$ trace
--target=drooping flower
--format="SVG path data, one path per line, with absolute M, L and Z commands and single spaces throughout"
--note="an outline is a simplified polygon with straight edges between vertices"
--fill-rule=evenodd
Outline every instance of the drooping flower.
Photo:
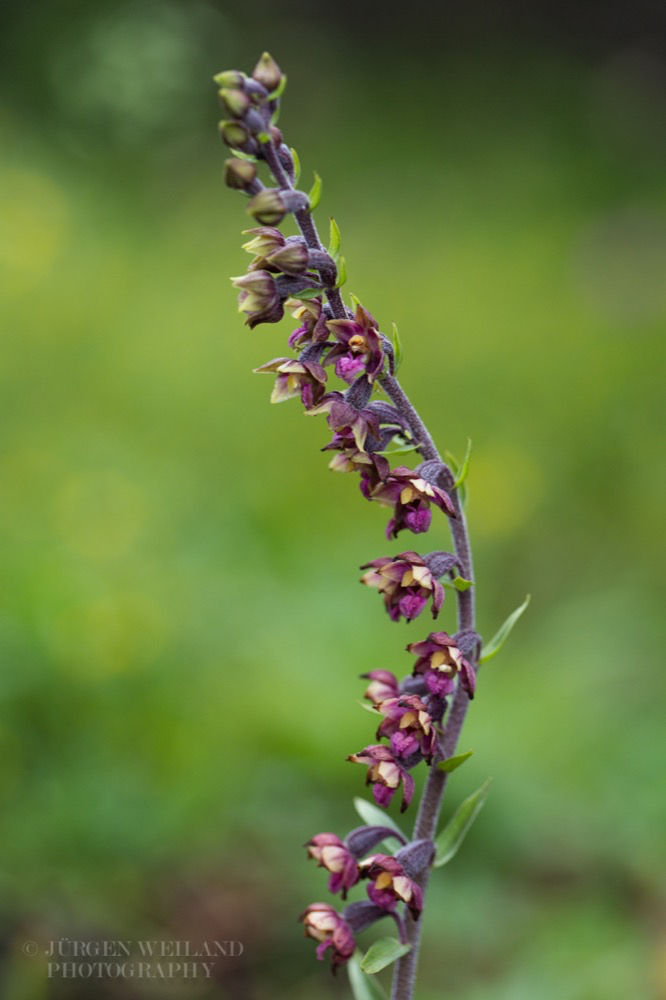
M 286 358 L 277 358 L 255 369 L 254 373 L 277 373 L 277 378 L 275 382 L 270 402 L 277 403 L 300 395 L 303 405 L 308 409 L 315 405 L 324 395 L 327 376 L 324 368 L 319 363 Z
M 437 736 L 432 719 L 424 702 L 415 694 L 390 698 L 377 705 L 378 711 L 385 716 L 377 731 L 377 738 L 389 737 L 391 751 L 399 759 L 411 758 L 416 753 L 420 753 L 426 761 L 431 762 L 437 745 Z
M 327 950 L 331 949 L 331 963 L 334 972 L 337 967 L 345 964 L 351 957 L 355 949 L 355 943 L 352 929 L 343 917 L 331 906 L 325 903 L 312 903 L 299 918 L 304 924 L 306 935 L 319 942 L 316 953 L 318 959 L 322 961 Z
M 343 841 L 334 834 L 330 833 L 320 833 L 307 842 L 306 846 L 309 856 L 317 861 L 319 867 L 323 867 L 331 873 L 329 881 L 329 891 L 334 894 L 341 890 L 343 900 L 346 896 L 348 889 L 357 883 L 360 877 L 357 866 L 357 859 L 350 851 Z
M 374 488 L 380 484 L 389 474 L 390 468 L 388 461 L 383 455 L 370 451 L 358 447 L 352 429 L 348 427 L 334 434 L 333 438 L 322 450 L 334 450 L 338 452 L 329 463 L 329 467 L 332 471 L 341 472 L 359 472 L 361 477 L 360 488 L 362 493 L 368 498 Z M 369 440 L 366 436 L 365 446 L 369 448 Z
M 293 348 L 302 348 L 312 344 L 324 344 L 328 339 L 328 332 L 326 326 L 326 316 L 321 298 L 314 298 L 305 301 L 289 297 L 285 303 L 286 308 L 290 310 L 294 318 L 300 321 L 301 325 L 288 338 L 288 345 Z
M 460 676 L 461 683 L 468 693 L 471 699 L 474 695 L 476 679 L 474 668 L 464 657 L 454 638 L 443 632 L 434 632 L 429 634 L 426 640 L 410 644 L 405 648 L 418 657 L 412 673 L 423 675 L 427 687 L 430 692 L 439 696 L 444 696 L 452 692 L 455 686 L 456 676 Z
M 358 753 L 347 756 L 348 761 L 367 765 L 369 769 L 366 779 L 366 784 L 372 785 L 373 796 L 378 805 L 385 807 L 389 805 L 397 789 L 402 785 L 402 798 L 401 811 L 405 811 L 411 800 L 414 790 L 414 781 L 389 748 L 383 745 L 372 745 L 365 748 Z
M 379 483 L 371 493 L 370 498 L 384 505 L 394 507 L 394 513 L 387 526 L 386 532 L 387 538 L 397 538 L 398 533 L 406 527 L 414 533 L 422 533 L 429 529 L 432 517 L 430 506 L 432 502 L 449 517 L 457 517 L 454 505 L 446 492 L 420 476 L 417 471 L 401 466 L 394 469 L 384 482 Z
M 325 363 L 335 363 L 336 375 L 349 383 L 363 371 L 371 382 L 381 373 L 384 367 L 384 355 L 379 332 L 374 319 L 359 303 L 356 308 L 354 319 L 335 319 L 327 322 L 327 328 L 335 336 L 337 343 L 326 356 Z
M 335 390 L 324 395 L 318 405 L 312 409 L 310 413 L 326 413 L 328 423 L 332 430 L 338 433 L 353 436 L 357 450 L 363 451 L 368 434 L 379 438 L 380 431 L 378 417 L 373 411 L 367 408 L 358 409 L 346 401 L 343 393 Z
M 376 587 L 383 595 L 387 611 L 392 621 L 398 621 L 402 615 L 409 622 L 418 616 L 432 596 L 432 616 L 436 618 L 444 600 L 444 589 L 424 561 L 417 553 L 409 551 L 400 554 L 394 558 L 384 557 L 365 564 L 360 568 L 370 570 L 362 577 L 361 582 L 367 585 Z
M 252 328 L 261 323 L 270 323 L 277 322 L 282 318 L 284 311 L 274 276 L 262 269 L 231 279 L 232 285 L 239 289 L 238 304 L 238 311 L 246 314 L 246 324 Z
M 370 700 L 374 705 L 378 705 L 382 702 L 392 698 L 396 698 L 399 694 L 399 684 L 395 675 L 388 670 L 378 669 L 360 676 L 371 681 L 364 694 L 364 698 Z
M 399 902 L 405 902 L 414 919 L 418 919 L 423 907 L 423 892 L 419 885 L 407 875 L 401 863 L 394 857 L 382 854 L 377 854 L 360 862 L 358 867 L 362 875 L 372 880 L 372 884 L 368 886 L 368 896 L 373 903 L 391 912 Z

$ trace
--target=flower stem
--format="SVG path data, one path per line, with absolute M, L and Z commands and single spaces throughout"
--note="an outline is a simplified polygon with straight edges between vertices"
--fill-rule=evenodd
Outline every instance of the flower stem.
M 458 516 L 450 521 L 455 551 L 460 563 L 462 574 L 466 579 L 473 579 L 472 557 L 466 521 L 457 490 L 453 489 L 454 479 L 450 469 L 442 460 L 431 436 L 421 418 L 396 378 L 386 374 L 380 381 L 387 394 L 405 419 L 425 459 L 442 463 L 441 486 L 449 490 Z M 449 773 L 436 768 L 437 756 L 430 770 L 420 803 L 412 839 L 434 839 Z M 407 936 L 412 949 L 396 963 L 392 989 L 391 1000 L 412 1000 L 415 984 L 423 916 L 417 921 L 406 913 Z M 469 703 L 468 694 L 459 682 L 440 744 L 441 760 L 454 755 Z M 457 617 L 459 630 L 474 630 L 475 620 L 473 587 L 465 591 L 457 591 Z M 418 881 L 425 893 L 431 872 L 427 868 Z M 475 658 L 470 658 L 472 665 L 476 667 Z

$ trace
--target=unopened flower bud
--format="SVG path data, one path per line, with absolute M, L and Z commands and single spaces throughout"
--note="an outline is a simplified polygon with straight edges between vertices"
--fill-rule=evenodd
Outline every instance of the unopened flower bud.
M 305 272 L 308 266 L 309 258 L 309 251 L 303 240 L 298 240 L 291 242 L 287 242 L 285 246 L 275 250 L 266 257 L 268 263 L 287 274 L 297 275 Z
M 242 249 L 256 256 L 264 258 L 268 255 L 284 247 L 286 242 L 285 238 L 277 228 L 265 226 L 242 231 L 244 235 L 250 235 L 254 238 L 242 245 Z
M 266 88 L 269 94 L 276 90 L 280 84 L 284 75 L 277 64 L 268 52 L 264 52 L 260 58 L 252 73 L 252 77 Z
M 248 202 L 247 211 L 261 224 L 271 226 L 279 224 L 287 213 L 287 207 L 279 191 L 275 189 L 263 189 Z
M 234 158 L 225 161 L 224 168 L 224 178 L 226 185 L 233 189 L 244 190 L 256 179 L 257 173 L 256 165 L 250 161 Z
M 217 74 L 213 78 L 214 82 L 221 88 L 241 88 L 246 79 L 246 75 L 239 71 L 232 70 L 228 71 L 223 71 Z
M 237 148 L 243 149 L 246 145 L 249 138 L 249 134 L 247 130 L 241 123 L 230 120 L 224 120 L 219 123 L 220 132 L 224 142 L 232 149 Z
M 249 108 L 251 104 L 250 98 L 239 89 L 225 88 L 221 88 L 218 95 L 229 114 L 234 118 L 242 118 Z

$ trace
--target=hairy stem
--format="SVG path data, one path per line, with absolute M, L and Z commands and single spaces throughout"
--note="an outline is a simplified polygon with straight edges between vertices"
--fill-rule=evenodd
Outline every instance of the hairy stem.
M 337 279 L 337 267 L 332 260 L 330 265 L 317 268 L 323 283 L 327 298 L 334 316 L 339 319 L 346 318 L 347 314 L 340 292 L 335 286 Z M 320 239 L 311 213 L 308 208 L 294 213 L 295 220 L 308 247 L 313 250 L 326 251 Z M 273 143 L 269 142 L 262 146 L 264 158 L 277 183 L 284 189 L 295 190 L 291 180 L 281 164 Z
M 473 579 L 473 568 L 471 550 L 465 518 L 457 490 L 452 489 L 454 479 L 450 469 L 443 463 L 432 438 L 421 418 L 395 377 L 388 375 L 381 378 L 382 386 L 407 422 L 415 440 L 420 443 L 420 451 L 425 459 L 441 462 L 443 467 L 439 478 L 442 486 L 449 490 L 458 516 L 450 521 L 455 551 L 460 563 L 463 576 L 467 579 Z M 421 799 L 412 839 L 434 839 L 449 774 L 432 765 Z M 423 916 L 416 922 L 408 912 L 406 916 L 408 938 L 412 949 L 396 963 L 392 991 L 392 1000 L 412 1000 L 415 984 Z M 468 694 L 459 682 L 446 724 L 440 746 L 442 760 L 454 754 L 465 718 L 469 702 Z M 475 621 L 473 587 L 466 591 L 457 593 L 457 617 L 459 630 L 474 630 Z M 427 869 L 418 880 L 425 893 L 431 871 Z

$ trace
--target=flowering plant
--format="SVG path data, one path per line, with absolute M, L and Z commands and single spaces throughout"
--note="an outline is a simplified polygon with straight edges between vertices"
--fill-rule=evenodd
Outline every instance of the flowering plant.
M 385 535 L 393 541 L 401 531 L 423 536 L 430 529 L 435 508 L 445 516 L 451 529 L 453 552 L 434 551 L 423 554 L 409 550 L 373 559 L 363 565 L 362 583 L 379 591 L 390 619 L 413 621 L 429 606 L 434 619 L 440 615 L 447 587 L 456 594 L 457 630 L 452 636 L 440 630 L 406 647 L 417 659 L 403 680 L 387 669 L 373 669 L 363 675 L 370 683 L 364 695 L 379 720 L 374 742 L 347 756 L 347 761 L 365 765 L 374 803 L 357 800 L 363 824 L 343 837 L 325 831 L 306 842 L 308 856 L 329 873 L 328 891 L 346 900 L 348 892 L 366 880 L 367 900 L 352 901 L 340 911 L 330 903 L 314 902 L 301 915 L 306 935 L 318 942 L 317 958 L 329 956 L 333 970 L 347 965 L 356 1000 L 370 995 L 366 977 L 395 962 L 391 1000 L 412 1000 L 423 910 L 430 871 L 452 859 L 485 799 L 488 782 L 467 798 L 440 832 L 436 832 L 448 776 L 471 755 L 455 753 L 465 716 L 475 692 L 478 665 L 497 653 L 528 601 L 509 617 L 491 642 L 483 646 L 475 627 L 473 565 L 463 503 L 470 448 L 461 463 L 444 462 L 427 429 L 396 377 L 402 352 L 396 328 L 390 339 L 356 298 L 346 306 L 341 293 L 346 271 L 338 226 L 332 219 L 328 249 L 320 240 L 312 215 L 322 193 L 319 176 L 308 194 L 298 189 L 300 162 L 275 123 L 286 78 L 269 53 L 264 53 L 251 75 L 232 70 L 215 76 L 226 118 L 219 124 L 222 138 L 235 155 L 225 163 L 225 182 L 248 197 L 247 210 L 254 222 L 243 248 L 254 256 L 246 274 L 232 279 L 248 327 L 277 322 L 290 312 L 299 325 L 287 339 L 294 356 L 275 357 L 255 370 L 276 375 L 271 401 L 299 398 L 308 415 L 324 414 L 334 437 L 321 450 L 334 452 L 331 470 L 358 474 L 361 495 L 391 509 Z M 428 772 L 410 839 L 384 811 L 399 790 L 402 812 L 409 808 L 416 786 L 411 772 L 422 765 Z M 386 917 L 394 922 L 398 936 L 379 939 L 361 956 L 355 939 L 365 928 Z M 390 466 L 391 455 L 411 452 L 420 458 L 416 467 Z M 292 214 L 299 234 L 286 237 L 277 226 Z M 263 162 L 274 186 L 266 186 L 258 174 Z M 328 378 L 337 378 L 342 385 L 331 389 Z

